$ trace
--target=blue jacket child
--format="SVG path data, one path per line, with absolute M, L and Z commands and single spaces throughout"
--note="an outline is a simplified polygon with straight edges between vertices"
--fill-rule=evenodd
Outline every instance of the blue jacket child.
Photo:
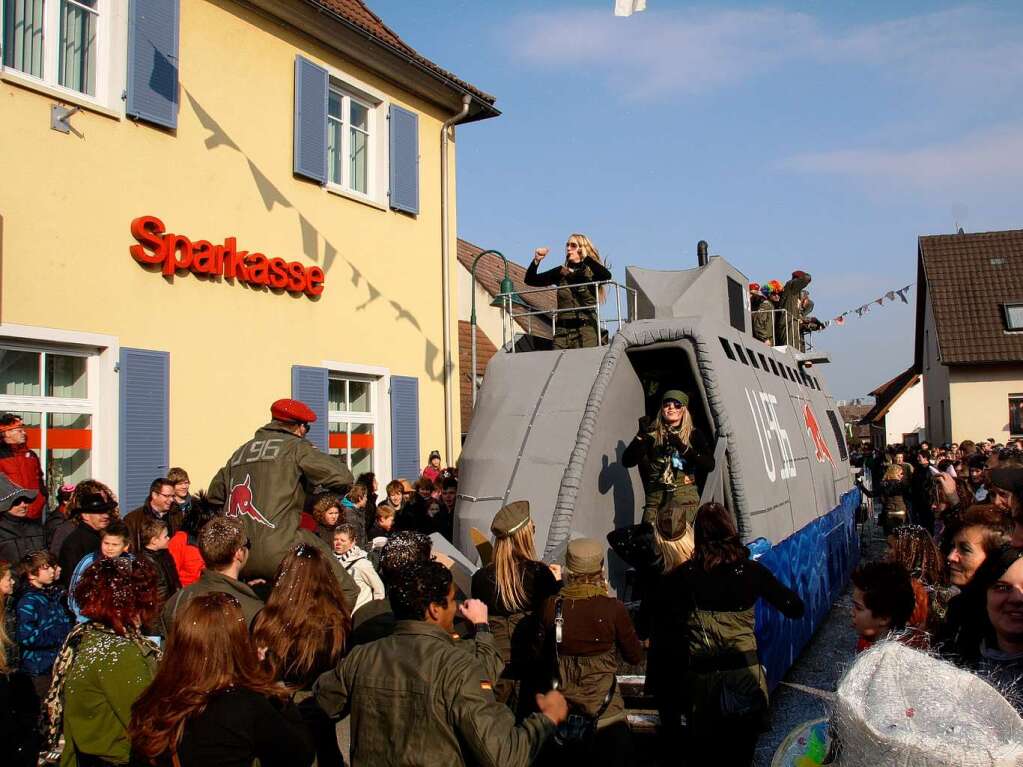
M 28 585 L 16 606 L 17 620 L 16 640 L 21 649 L 20 670 L 29 674 L 37 676 L 49 673 L 64 642 L 73 625 L 73 618 L 65 606 L 65 594 L 62 588 L 55 585 L 40 587 Z

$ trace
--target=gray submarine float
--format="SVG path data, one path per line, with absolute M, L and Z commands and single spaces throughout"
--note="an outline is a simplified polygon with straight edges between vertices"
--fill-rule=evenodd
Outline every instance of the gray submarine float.
M 561 562 L 570 539 L 587 536 L 605 542 L 608 531 L 640 522 L 645 494 L 638 469 L 622 467 L 621 458 L 641 415 L 655 416 L 662 391 L 676 387 L 688 392 L 693 420 L 715 447 L 716 466 L 703 485 L 701 501 L 721 501 L 734 515 L 743 540 L 756 558 L 802 596 L 807 608 L 802 620 L 787 620 L 761 600 L 757 607 L 757 631 L 760 655 L 772 689 L 795 660 L 846 585 L 860 553 L 855 515 L 861 499 L 848 458 L 841 418 L 819 369 L 826 355 L 767 345 L 752 338 L 748 279 L 720 256 L 709 257 L 701 240 L 697 268 L 664 272 L 628 266 L 626 273 L 627 314 L 617 321 L 617 331 L 599 348 L 517 352 L 514 338 L 493 356 L 486 369 L 459 464 L 460 484 L 453 543 L 470 570 L 480 563 L 473 531 L 487 531 L 501 505 L 520 498 L 530 501 L 538 553 L 548 563 Z M 607 558 L 611 587 L 624 595 L 629 580 L 626 565 L 608 549 Z

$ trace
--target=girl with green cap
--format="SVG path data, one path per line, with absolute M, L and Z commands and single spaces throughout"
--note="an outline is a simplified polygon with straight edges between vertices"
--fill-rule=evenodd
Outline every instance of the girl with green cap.
M 699 506 L 701 484 L 715 465 L 713 454 L 705 437 L 694 425 L 688 406 L 688 396 L 679 389 L 670 389 L 663 394 L 659 411 L 652 424 L 647 416 L 640 418 L 639 431 L 623 454 L 622 463 L 626 468 L 639 465 L 643 480 L 645 493 L 643 521 L 653 525 L 659 509 L 673 500 L 684 508 L 687 524 L 691 524 Z

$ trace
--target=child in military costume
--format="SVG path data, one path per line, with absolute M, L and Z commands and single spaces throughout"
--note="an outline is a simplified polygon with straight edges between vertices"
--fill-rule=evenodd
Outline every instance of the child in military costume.
M 600 335 L 595 307 L 599 299 L 603 300 L 603 291 L 587 283 L 611 281 L 612 275 L 601 261 L 597 250 L 585 235 L 576 233 L 570 236 L 566 245 L 566 260 L 562 266 L 537 274 L 538 266 L 549 251 L 548 247 L 538 248 L 524 278 L 526 285 L 533 287 L 561 286 L 557 293 L 558 312 L 555 323 L 554 348 L 566 349 L 598 346 Z
M 653 525 L 659 508 L 673 500 L 685 509 L 687 523 L 691 524 L 700 503 L 700 489 L 708 473 L 714 469 L 715 461 L 707 440 L 699 430 L 694 427 L 688 407 L 688 396 L 680 390 L 672 389 L 663 393 L 660 410 L 652 425 L 648 417 L 640 418 L 640 430 L 623 454 L 622 463 L 626 468 L 639 465 L 642 476 L 645 493 L 643 521 Z

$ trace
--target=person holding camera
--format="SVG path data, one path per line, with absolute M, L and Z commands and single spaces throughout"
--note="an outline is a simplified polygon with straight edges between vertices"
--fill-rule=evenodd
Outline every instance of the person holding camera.
M 609 595 L 604 570 L 604 546 L 596 540 L 583 538 L 571 541 L 567 548 L 564 585 L 558 594 L 548 599 L 542 611 L 542 623 L 555 686 L 569 703 L 569 716 L 546 747 L 540 762 L 586 764 L 590 767 L 602 765 L 631 765 L 633 751 L 623 698 L 617 687 L 618 655 L 632 665 L 642 663 L 644 652 L 625 605 Z
M 689 397 L 682 390 L 670 389 L 662 394 L 660 410 L 653 421 L 645 415 L 639 419 L 639 431 L 623 454 L 621 462 L 625 468 L 639 465 L 646 496 L 642 521 L 653 525 L 659 509 L 672 500 L 685 508 L 687 524 L 692 524 L 700 501 L 700 489 L 708 473 L 714 469 L 715 461 L 713 452 L 701 431 L 695 428 L 688 406 Z
M 598 251 L 586 235 L 577 233 L 571 235 L 566 243 L 566 258 L 563 265 L 541 273 L 537 271 L 540 264 L 550 251 L 547 247 L 537 248 L 524 278 L 525 284 L 531 287 L 547 287 L 558 286 L 557 299 L 558 312 L 555 319 L 554 348 L 563 349 L 594 347 L 599 345 L 600 333 L 596 310 L 597 303 L 604 299 L 604 289 L 588 283 L 608 281 L 612 279 L 611 273 L 602 262 Z

